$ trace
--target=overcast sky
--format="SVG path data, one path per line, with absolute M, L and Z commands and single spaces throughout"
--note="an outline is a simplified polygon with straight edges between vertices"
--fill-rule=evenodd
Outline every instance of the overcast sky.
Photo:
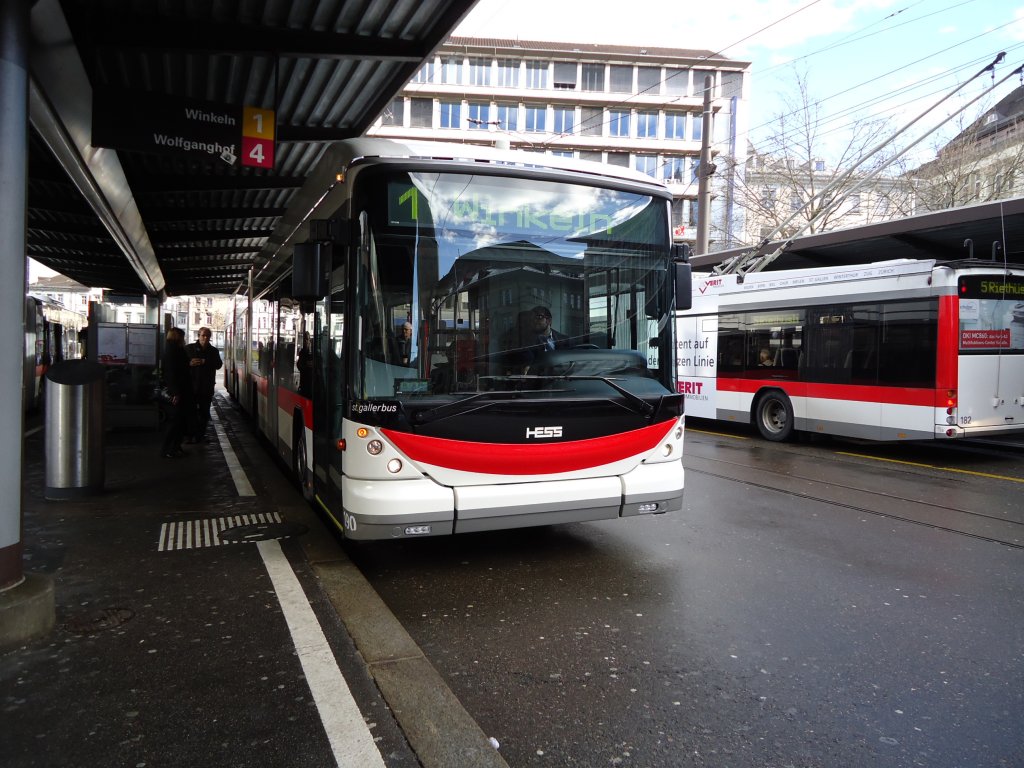
M 751 134 L 755 141 L 779 109 L 779 94 L 792 91 L 794 66 L 806 70 L 812 96 L 819 102 L 829 130 L 839 132 L 854 118 L 889 115 L 897 128 L 986 65 L 1001 51 L 1007 52 L 1006 62 L 997 69 L 997 80 L 1024 62 L 1024 0 L 726 0 L 716 3 L 685 3 L 675 0 L 481 0 L 453 33 L 457 35 L 571 42 L 598 42 L 702 49 L 752 63 L 749 94 Z M 984 102 L 989 106 L 1021 83 L 1015 76 Z M 982 83 L 991 84 L 987 76 L 964 89 L 964 101 L 978 94 Z M 963 104 L 952 101 L 938 110 L 947 114 Z

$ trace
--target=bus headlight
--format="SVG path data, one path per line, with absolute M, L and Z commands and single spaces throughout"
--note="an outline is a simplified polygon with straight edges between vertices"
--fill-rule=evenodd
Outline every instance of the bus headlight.
M 377 439 L 373 439 L 368 442 L 366 446 L 368 453 L 375 456 L 380 454 L 383 450 L 383 443 Z
M 395 474 L 399 473 L 402 469 L 403 465 L 401 459 L 394 458 L 389 461 L 387 465 L 387 470 L 391 473 Z
M 672 455 L 674 449 L 672 444 L 667 443 L 663 445 L 662 450 L 663 456 L 668 457 Z

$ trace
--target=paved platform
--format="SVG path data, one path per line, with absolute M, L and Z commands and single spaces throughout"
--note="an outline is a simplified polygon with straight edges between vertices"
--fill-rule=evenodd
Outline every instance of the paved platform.
M 187 447 L 188 455 L 178 459 L 159 458 L 160 433 L 150 430 L 107 432 L 105 491 L 79 500 L 44 500 L 43 433 L 28 431 L 23 486 L 25 570 L 54 578 L 57 626 L 46 637 L 0 656 L 0 761 L 7 768 L 38 766 L 428 766 L 505 766 L 504 761 L 346 555 L 344 546 L 305 502 L 242 415 L 221 392 L 215 402 L 217 440 Z

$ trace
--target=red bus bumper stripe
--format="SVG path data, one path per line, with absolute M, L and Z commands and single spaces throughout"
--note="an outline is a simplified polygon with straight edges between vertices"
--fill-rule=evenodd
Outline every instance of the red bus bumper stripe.
M 420 436 L 384 429 L 380 432 L 412 461 L 461 471 L 490 474 L 523 475 L 565 473 L 608 464 L 635 456 L 648 454 L 677 423 L 674 419 L 632 431 L 598 438 L 553 443 L 505 444 L 483 443 Z

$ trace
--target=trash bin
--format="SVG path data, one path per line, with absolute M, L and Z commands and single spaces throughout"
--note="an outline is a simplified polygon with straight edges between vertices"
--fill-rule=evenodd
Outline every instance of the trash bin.
M 104 433 L 105 367 L 97 362 L 86 360 L 70 360 L 51 365 L 46 374 L 45 413 L 45 499 L 71 499 L 102 491 L 104 481 Z

